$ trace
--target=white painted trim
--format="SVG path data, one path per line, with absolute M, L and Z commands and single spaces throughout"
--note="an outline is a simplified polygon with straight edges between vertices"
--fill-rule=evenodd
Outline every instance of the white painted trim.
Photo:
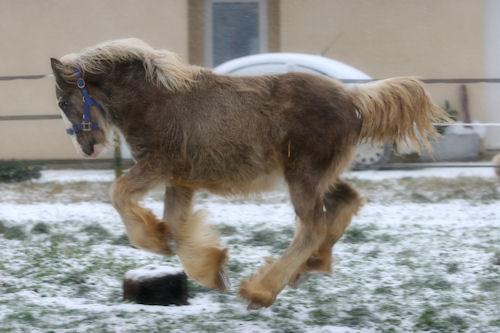
M 483 24 L 484 30 L 484 77 L 495 77 L 500 75 L 500 23 L 499 19 L 500 13 L 500 1 L 496 0 L 484 0 L 484 20 Z M 488 84 L 484 86 L 484 120 L 488 123 L 496 123 L 500 122 L 500 112 L 497 111 L 500 109 L 500 95 L 498 91 L 498 85 Z M 486 149 L 500 149 L 500 129 L 489 127 L 486 131 L 485 145 Z

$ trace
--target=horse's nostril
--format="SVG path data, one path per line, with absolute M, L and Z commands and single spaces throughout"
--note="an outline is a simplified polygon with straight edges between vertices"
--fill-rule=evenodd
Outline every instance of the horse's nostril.
M 93 145 L 82 145 L 81 147 L 84 154 L 88 156 L 91 156 L 94 152 L 94 150 Z

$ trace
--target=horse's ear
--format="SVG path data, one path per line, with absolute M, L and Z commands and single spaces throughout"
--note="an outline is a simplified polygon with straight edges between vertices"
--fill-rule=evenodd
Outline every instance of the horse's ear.
M 61 87 L 67 84 L 66 80 L 65 79 L 65 67 L 62 62 L 57 59 L 53 58 L 50 59 L 53 73 L 56 80 L 56 83 Z

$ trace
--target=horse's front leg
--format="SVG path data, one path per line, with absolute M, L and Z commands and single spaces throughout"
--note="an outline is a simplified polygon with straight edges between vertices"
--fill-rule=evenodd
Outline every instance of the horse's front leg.
M 138 163 L 125 174 L 114 182 L 111 189 L 112 204 L 119 213 L 126 228 L 130 241 L 134 246 L 148 250 L 160 254 L 173 254 L 172 250 L 169 246 L 167 241 L 169 236 L 169 232 L 167 224 L 157 219 L 151 211 L 138 205 L 139 200 L 152 188 L 165 181 L 163 177 L 159 176 L 149 166 Z
M 227 248 L 224 248 L 218 241 L 218 234 L 208 225 L 203 223 L 201 213 L 192 214 L 192 200 L 194 191 L 185 187 L 175 187 L 174 186 L 166 188 L 164 219 L 168 224 L 174 240 L 176 244 L 176 251 L 188 276 L 196 280 L 207 287 L 219 289 L 225 292 L 229 287 L 229 281 L 225 273 L 225 262 L 227 258 Z

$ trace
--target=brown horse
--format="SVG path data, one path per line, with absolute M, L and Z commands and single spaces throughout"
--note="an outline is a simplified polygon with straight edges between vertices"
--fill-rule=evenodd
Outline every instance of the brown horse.
M 249 309 L 271 305 L 285 285 L 297 285 L 309 271 L 331 272 L 331 248 L 341 237 L 362 203 L 358 193 L 338 177 L 350 163 L 354 148 L 362 140 L 403 143 L 408 140 L 416 147 L 429 145 L 426 136 L 437 137 L 432 122 L 447 120 L 444 112 L 433 104 L 419 81 L 411 78 L 394 78 L 351 89 L 334 80 L 321 76 L 302 73 L 239 77 L 216 75 L 207 69 L 183 64 L 175 55 L 167 51 L 157 51 L 138 39 L 124 39 L 104 43 L 78 53 L 51 60 L 57 86 L 56 92 L 60 107 L 79 150 L 86 156 L 96 157 L 108 143 L 113 130 L 121 131 L 137 163 L 111 186 L 112 203 L 121 216 L 132 244 L 153 252 L 169 255 L 177 253 L 188 275 L 205 286 L 225 290 L 229 287 L 225 269 L 227 249 L 218 242 L 218 235 L 192 211 L 192 200 L 195 192 L 202 188 L 221 195 L 245 194 L 270 189 L 280 175 L 286 180 L 297 218 L 295 238 L 279 259 L 270 261 L 255 274 L 240 284 L 239 295 L 250 302 Z M 166 185 L 164 217 L 160 220 L 153 213 L 137 204 L 152 187 Z M 81 94 L 95 103 L 84 107 Z

